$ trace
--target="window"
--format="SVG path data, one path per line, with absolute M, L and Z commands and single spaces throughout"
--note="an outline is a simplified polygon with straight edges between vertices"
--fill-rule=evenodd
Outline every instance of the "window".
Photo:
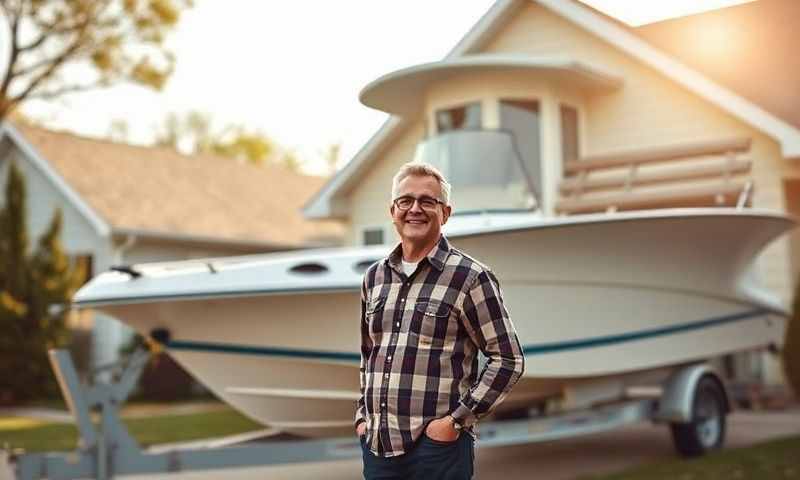
M 511 132 L 514 137 L 516 146 L 535 188 L 537 192 L 542 192 L 541 177 L 541 123 L 539 102 L 535 100 L 500 100 L 500 120 L 502 129 Z
M 456 194 L 456 203 L 458 212 L 518 209 L 530 209 L 534 204 L 527 172 L 523 172 L 522 161 L 512 135 L 509 131 L 487 130 L 460 130 L 437 135 L 422 142 L 418 146 L 414 157 L 415 161 L 429 163 L 440 169 L 449 180 Z
M 382 245 L 384 242 L 384 229 L 381 227 L 377 227 L 373 228 L 367 228 L 362 231 L 362 244 L 366 246 L 373 245 Z
M 473 103 L 449 109 L 436 111 L 436 120 L 437 132 L 441 133 L 454 130 L 473 129 L 477 129 L 481 128 L 481 108 L 480 103 Z
M 563 165 L 567 165 L 570 162 L 575 162 L 580 158 L 579 145 L 579 138 L 578 113 L 576 108 L 561 104 L 560 108 L 561 128 L 562 156 Z

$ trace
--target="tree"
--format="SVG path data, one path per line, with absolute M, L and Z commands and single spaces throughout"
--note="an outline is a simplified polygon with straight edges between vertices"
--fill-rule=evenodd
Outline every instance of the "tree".
M 0 124 L 20 104 L 28 99 L 51 99 L 64 94 L 108 86 L 125 81 L 157 89 L 161 89 L 174 69 L 175 57 L 164 45 L 165 35 L 177 24 L 182 10 L 191 6 L 192 0 L 0 0 L 0 15 L 8 31 L 9 55 L 0 83 Z
M 299 171 L 303 164 L 292 151 L 281 148 L 266 135 L 257 130 L 251 130 L 240 124 L 234 124 L 219 128 L 215 127 L 211 115 L 197 111 L 190 111 L 183 115 L 172 113 L 168 115 L 164 123 L 156 133 L 156 145 L 169 147 L 188 155 L 207 153 L 250 162 L 257 165 L 261 165 L 270 163 L 280 165 L 293 171 Z
M 797 397 L 800 398 L 800 277 L 798 280 L 793 305 L 792 316 L 789 320 L 787 325 L 782 355 L 783 363 L 787 378 Z
M 337 170 L 341 155 L 341 143 L 333 143 L 328 146 L 322 153 L 329 174 L 334 174 Z
M 57 209 L 46 232 L 40 237 L 36 250 L 30 254 L 27 234 L 25 185 L 23 176 L 15 164 L 10 164 L 5 192 L 5 206 L 0 212 L 0 309 L 0 369 L 0 403 L 12 403 L 52 394 L 56 391 L 56 383 L 50 371 L 47 349 L 66 345 L 68 339 L 67 320 L 69 300 L 86 277 L 85 265 L 71 264 L 61 245 L 62 213 Z

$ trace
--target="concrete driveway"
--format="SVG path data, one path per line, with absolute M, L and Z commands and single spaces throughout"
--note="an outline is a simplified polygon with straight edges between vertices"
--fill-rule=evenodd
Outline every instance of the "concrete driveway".
M 476 458 L 476 479 L 528 480 L 532 478 L 553 480 L 572 479 L 581 475 L 611 473 L 653 461 L 675 458 L 670 436 L 667 428 L 643 423 L 606 433 L 553 442 L 498 448 L 478 448 Z M 361 467 L 360 460 L 341 461 L 279 467 L 232 469 L 210 473 L 189 473 L 161 476 L 170 480 L 194 480 L 220 478 L 232 480 L 257 479 L 285 480 L 310 478 L 341 479 L 361 479 Z M 727 447 L 737 447 L 750 445 L 770 439 L 800 434 L 800 409 L 791 411 L 754 413 L 750 412 L 737 412 L 729 417 Z M 155 477 L 136 476 L 129 479 L 150 480 Z

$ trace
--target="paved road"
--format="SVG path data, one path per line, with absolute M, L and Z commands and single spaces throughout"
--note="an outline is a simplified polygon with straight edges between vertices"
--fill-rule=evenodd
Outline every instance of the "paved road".
M 581 475 L 610 473 L 649 462 L 675 457 L 668 428 L 643 423 L 606 433 L 554 442 L 497 448 L 478 448 L 476 458 L 476 479 L 528 480 L 532 478 L 552 480 L 573 479 Z M 197 480 L 215 478 L 223 478 L 227 480 L 251 480 L 268 478 L 274 480 L 313 478 L 324 478 L 332 480 L 360 478 L 360 460 L 348 460 L 303 465 L 265 468 L 230 469 L 224 472 L 184 474 L 167 476 L 168 480 Z M 800 434 L 800 410 L 765 413 L 737 412 L 730 416 L 727 447 L 735 447 L 751 445 L 768 439 Z M 128 477 L 140 480 L 152 480 L 152 477 Z
M 606 433 L 553 442 L 498 448 L 478 448 L 476 458 L 476 479 L 526 480 L 531 478 L 553 480 L 573 479 L 581 475 L 609 473 L 646 463 L 675 457 L 668 430 L 664 427 L 642 423 Z M 211 479 L 244 480 L 259 479 L 281 480 L 315 478 L 339 480 L 360 478 L 360 460 L 341 461 L 289 466 L 233 469 L 219 471 L 153 476 L 133 476 L 124 478 L 132 480 L 153 480 L 160 477 L 169 480 L 206 480 Z M 729 417 L 728 448 L 751 445 L 768 439 L 800 434 L 800 409 L 791 411 L 763 413 L 737 412 Z M 0 479 L 5 478 L 0 471 Z

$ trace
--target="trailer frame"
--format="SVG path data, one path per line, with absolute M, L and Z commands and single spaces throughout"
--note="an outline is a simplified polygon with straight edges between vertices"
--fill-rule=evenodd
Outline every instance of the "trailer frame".
M 62 392 L 79 432 L 77 451 L 66 453 L 27 453 L 19 451 L 5 451 L 0 457 L 0 462 L 10 463 L 18 480 L 95 478 L 99 480 L 110 480 L 120 475 L 165 473 L 338 460 L 359 457 L 362 453 L 361 445 L 355 437 L 281 441 L 263 441 L 231 446 L 203 448 L 193 441 L 194 447 L 158 448 L 143 449 L 130 434 L 120 418 L 119 410 L 133 390 L 150 356 L 150 351 L 142 349 L 133 353 L 116 381 L 99 380 L 93 385 L 81 384 L 69 353 L 64 350 L 50 350 L 50 360 Z M 722 432 L 724 438 L 725 415 L 730 411 L 730 403 L 721 378 L 707 362 L 678 367 L 664 384 L 660 395 L 648 398 L 628 398 L 582 410 L 556 415 L 493 421 L 481 424 L 478 448 L 503 446 L 556 440 L 607 431 L 644 420 L 671 425 L 677 450 L 685 455 L 691 445 L 678 445 L 674 430 L 679 427 L 691 440 L 697 418 L 696 401 L 699 386 L 710 381 L 719 382 L 724 402 L 720 407 Z M 100 413 L 100 422 L 94 425 L 91 414 L 93 410 Z

